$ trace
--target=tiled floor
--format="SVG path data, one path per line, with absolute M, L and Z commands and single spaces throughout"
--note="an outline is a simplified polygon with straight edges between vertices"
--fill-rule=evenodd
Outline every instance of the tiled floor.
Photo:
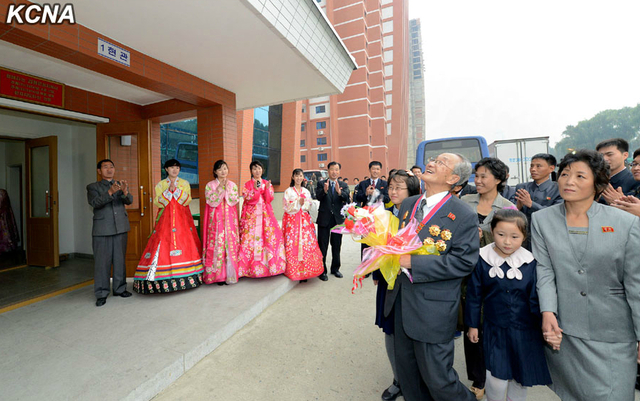
M 30 266 L 6 271 L 0 271 L 0 308 L 2 308 L 37 297 L 70 287 L 94 279 L 93 259 L 75 258 L 61 262 L 60 266 L 56 268 L 48 269 L 41 267 Z

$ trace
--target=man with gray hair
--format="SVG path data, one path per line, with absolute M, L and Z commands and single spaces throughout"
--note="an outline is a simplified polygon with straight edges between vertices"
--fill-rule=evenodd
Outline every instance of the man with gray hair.
M 460 154 L 444 153 L 429 160 L 421 177 L 425 185 L 425 193 L 408 198 L 402 204 L 398 215 L 404 228 L 414 218 L 417 224 L 416 230 L 421 240 L 431 238 L 435 242 L 440 241 L 440 255 L 402 255 L 399 262 L 410 274 L 401 274 L 396 280 L 393 290 L 388 291 L 385 304 L 385 315 L 394 319 L 394 345 L 398 380 L 406 401 L 432 400 L 439 401 L 474 401 L 476 397 L 460 381 L 453 367 L 454 347 L 454 335 L 456 328 L 462 279 L 470 274 L 476 266 L 479 250 L 477 217 L 471 209 L 449 191 L 469 180 L 472 164 Z

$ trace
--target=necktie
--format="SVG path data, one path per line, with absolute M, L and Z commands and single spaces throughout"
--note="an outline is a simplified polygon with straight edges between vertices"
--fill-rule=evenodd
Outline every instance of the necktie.
M 330 181 L 330 185 L 332 194 L 335 194 L 335 183 L 332 181 Z
M 422 198 L 422 199 L 419 206 L 417 211 L 416 212 L 415 216 L 414 216 L 418 223 L 421 223 L 424 213 L 423 214 L 423 209 L 426 204 L 426 199 Z

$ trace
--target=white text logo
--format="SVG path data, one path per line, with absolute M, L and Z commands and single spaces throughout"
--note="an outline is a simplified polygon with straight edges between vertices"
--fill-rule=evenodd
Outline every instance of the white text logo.
M 5 23 L 10 24 L 14 22 L 18 24 L 61 24 L 65 22 L 72 24 L 76 23 L 73 5 L 69 4 L 62 5 L 58 4 L 9 4 Z

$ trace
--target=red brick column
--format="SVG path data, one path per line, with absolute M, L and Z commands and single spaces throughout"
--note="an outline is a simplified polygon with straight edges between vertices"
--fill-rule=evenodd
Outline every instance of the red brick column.
M 239 163 L 238 170 L 239 176 L 238 186 L 240 187 L 251 178 L 249 169 L 249 165 L 252 161 L 253 147 L 254 109 L 250 109 L 237 112 L 237 119 L 238 123 L 237 130 L 237 134 L 239 139 L 238 144 L 238 159 Z
M 283 104 L 282 121 L 281 154 L 281 164 L 280 185 L 274 186 L 275 191 L 282 192 L 289 186 L 292 171 L 296 168 L 300 168 L 300 147 L 299 145 L 301 137 L 301 113 L 297 112 L 301 109 L 302 102 L 297 102 L 287 103 Z

